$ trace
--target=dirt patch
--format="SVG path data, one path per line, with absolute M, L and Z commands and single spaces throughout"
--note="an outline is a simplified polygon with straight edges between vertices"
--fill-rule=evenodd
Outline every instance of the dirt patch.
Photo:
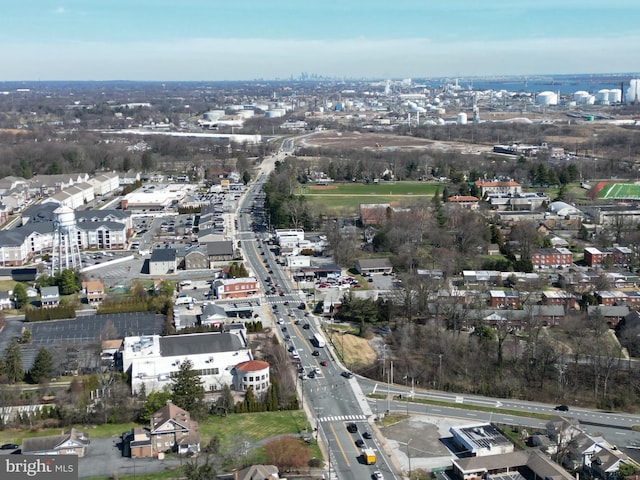
M 345 132 L 326 131 L 304 139 L 302 143 L 308 146 L 327 147 L 346 147 L 358 149 L 360 148 L 387 149 L 391 148 L 396 149 L 404 148 L 427 147 L 434 143 L 430 140 L 407 136 L 373 133 Z
M 337 186 L 333 185 L 335 186 L 328 185 L 326 186 L 318 185 L 313 185 L 306 187 L 311 190 L 330 190 L 337 189 Z
M 371 365 L 377 361 L 377 355 L 366 339 L 350 334 L 344 334 L 346 335 L 341 335 L 339 339 L 334 339 L 336 349 L 340 352 L 344 345 L 344 351 L 345 363 L 349 368 L 354 370 Z

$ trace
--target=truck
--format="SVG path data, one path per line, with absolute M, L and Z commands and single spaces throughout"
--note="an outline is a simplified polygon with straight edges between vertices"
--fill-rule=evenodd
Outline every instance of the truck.
M 375 451 L 371 448 L 366 448 L 362 450 L 362 456 L 364 463 L 368 465 L 375 464 L 376 462 L 376 456 Z
M 318 348 L 323 348 L 326 346 L 326 342 L 324 338 L 321 334 L 317 333 L 315 333 L 313 337 L 313 340 L 315 344 Z

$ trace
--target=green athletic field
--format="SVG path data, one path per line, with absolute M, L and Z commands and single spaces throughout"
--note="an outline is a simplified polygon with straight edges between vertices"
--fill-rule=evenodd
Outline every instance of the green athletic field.
M 640 184 L 632 183 L 609 183 L 602 188 L 598 194 L 599 199 L 617 199 L 640 200 Z

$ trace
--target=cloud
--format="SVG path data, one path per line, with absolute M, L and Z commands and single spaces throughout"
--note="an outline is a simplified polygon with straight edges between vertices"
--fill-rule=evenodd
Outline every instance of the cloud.
M 61 6 L 59 6 L 55 9 L 55 13 L 60 15 L 65 13 L 65 8 Z

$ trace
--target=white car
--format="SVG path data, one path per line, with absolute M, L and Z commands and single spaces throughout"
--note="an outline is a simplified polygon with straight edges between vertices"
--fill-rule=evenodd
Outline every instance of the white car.
M 378 470 L 377 470 L 373 472 L 373 478 L 380 480 L 383 480 L 383 476 L 381 472 Z

